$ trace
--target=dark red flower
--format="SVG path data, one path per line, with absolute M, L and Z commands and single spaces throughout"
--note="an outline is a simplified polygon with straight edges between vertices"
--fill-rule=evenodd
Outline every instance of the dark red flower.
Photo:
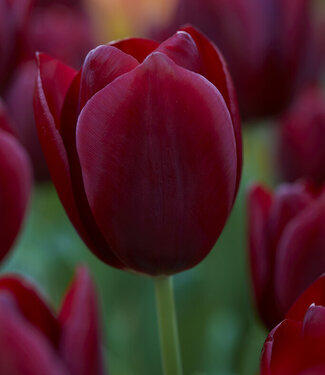
M 241 131 L 235 96 L 230 76 L 222 58 L 215 46 L 193 28 L 187 27 L 161 44 L 147 39 L 129 39 L 94 49 L 88 55 L 79 73 L 47 55 L 39 54 L 39 69 L 35 99 L 35 113 L 40 139 L 52 178 L 62 202 L 72 222 L 90 249 L 105 262 L 119 268 L 126 268 L 152 275 L 176 273 L 194 266 L 210 252 L 222 229 L 233 205 L 239 183 L 241 170 Z
M 323 275 L 301 296 L 290 310 L 285 320 L 272 330 L 265 342 L 261 362 L 261 375 L 323 375 L 325 372 L 325 358 L 324 354 L 325 348 L 325 275 Z
M 154 36 L 163 37 L 173 32 L 181 25 L 188 22 L 198 27 L 219 46 L 227 61 L 238 93 L 239 105 L 243 119 L 247 120 L 258 117 L 273 116 L 282 111 L 289 103 L 293 96 L 302 85 L 316 76 L 319 68 L 318 53 L 318 35 L 314 29 L 313 20 L 311 13 L 312 0 L 178 0 L 178 5 L 173 21 L 167 26 L 167 30 L 154 32 Z
M 306 178 L 319 185 L 325 182 L 325 95 L 320 88 L 312 87 L 305 90 L 297 99 L 288 111 L 280 121 L 280 127 L 279 167 L 285 179 L 289 181 L 294 181 L 300 178 Z
M 0 261 L 6 255 L 12 246 L 18 234 L 22 224 L 30 194 L 31 186 L 31 171 L 28 156 L 13 135 L 9 121 L 5 112 L 3 105 L 0 100 Z
M 0 374 L 51 375 L 105 375 L 103 362 L 96 292 L 87 270 L 79 267 L 76 277 L 63 302 L 60 312 L 56 317 L 31 284 L 17 276 L 3 276 L 0 280 Z
M 262 186 L 256 185 L 251 188 L 248 195 L 249 247 L 252 279 L 256 303 L 261 318 L 267 327 L 272 328 L 281 321 L 292 304 L 301 293 L 305 289 L 325 270 L 325 192 L 316 193 L 302 183 L 297 183 L 290 185 L 281 185 L 273 194 Z

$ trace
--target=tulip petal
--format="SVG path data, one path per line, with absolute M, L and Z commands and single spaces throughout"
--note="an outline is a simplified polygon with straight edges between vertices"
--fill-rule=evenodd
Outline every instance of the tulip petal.
M 201 65 L 201 60 L 200 56 L 199 51 L 195 43 L 190 34 L 184 31 L 179 31 L 168 39 L 162 43 L 160 45 L 156 50 L 157 51 L 165 54 L 177 64 L 182 67 L 197 73 L 201 73 L 202 68 Z
M 83 108 L 87 101 L 96 93 L 119 76 L 134 69 L 140 63 L 133 57 L 125 53 L 114 47 L 107 45 L 102 45 L 89 52 L 83 65 L 81 78 L 80 93 L 80 108 Z
M 100 331 L 98 315 L 99 314 L 95 289 L 87 269 L 80 267 L 77 272 L 76 278 L 73 284 L 65 298 L 59 318 L 62 326 L 61 346 L 60 350 L 69 370 L 69 374 L 74 375 L 105 375 L 102 353 Z
M 137 68 L 115 80 L 91 98 L 79 116 L 77 127 L 77 147 L 88 201 L 99 227 L 114 251 L 131 268 L 151 275 L 175 273 L 194 266 L 208 254 L 220 234 L 232 205 L 235 191 L 237 162 L 235 137 L 229 112 L 219 91 L 203 77 L 180 67 L 163 54 L 154 52 Z
M 237 186 L 237 191 L 239 186 L 242 170 L 242 145 L 241 124 L 236 93 L 228 68 L 224 60 L 222 55 L 216 46 L 212 42 L 196 29 L 191 26 L 184 26 L 181 30 L 191 35 L 197 45 L 201 58 L 202 70 L 201 74 L 205 77 L 218 88 L 224 98 L 230 112 L 234 127 L 236 140 L 238 163 Z
M 80 217 L 79 211 L 76 205 L 73 191 L 68 157 L 62 137 L 59 131 L 60 127 L 60 121 L 52 113 L 53 103 L 59 103 L 54 112 L 61 116 L 61 112 L 65 110 L 65 116 L 69 125 L 69 129 L 63 126 L 62 133 L 64 133 L 66 140 L 70 128 L 74 128 L 76 123 L 77 111 L 78 92 L 79 86 L 74 84 L 69 95 L 67 92 L 73 81 L 77 82 L 81 79 L 71 69 L 58 61 L 43 54 L 38 54 L 38 61 L 39 67 L 34 102 L 35 117 L 40 141 L 49 169 L 54 184 L 58 193 L 60 199 L 71 221 L 82 238 L 89 248 L 105 262 L 114 266 L 118 267 L 118 262 L 110 252 L 106 253 L 97 250 L 96 245 L 90 237 Z M 55 82 L 62 78 L 65 82 L 55 84 L 61 89 L 55 92 L 51 82 L 51 77 Z M 63 101 L 66 95 L 70 105 L 66 105 L 62 109 Z M 59 72 L 56 79 L 52 77 L 53 71 Z M 47 100 L 50 98 L 51 107 Z M 70 150 L 71 155 L 74 150 Z M 58 98 L 54 98 L 57 94 Z
M 324 274 L 319 278 L 308 288 L 304 292 L 292 306 L 287 314 L 286 318 L 291 319 L 303 321 L 305 315 L 309 307 L 313 304 L 318 305 L 325 306 L 325 274 Z
M 325 199 L 318 199 L 317 201 L 304 210 L 294 219 L 289 224 L 283 234 L 277 250 L 275 264 L 275 291 L 280 305 L 285 313 L 288 311 L 292 304 L 303 291 L 310 285 L 324 272 L 325 266 L 325 239 L 324 235 L 325 231 Z
M 12 135 L 14 135 L 12 125 L 8 117 L 7 110 L 6 112 L 5 107 L 1 99 L 0 100 L 0 129 L 5 131 Z
M 0 373 L 6 375 L 45 375 L 69 375 L 60 359 L 42 334 L 30 324 L 20 315 L 10 297 L 5 295 L 0 295 L 0 348 L 1 352 L 0 359 Z
M 53 313 L 40 297 L 32 285 L 29 284 L 24 280 L 16 276 L 6 276 L 0 278 L 0 296 L 4 293 L 9 293 L 14 300 L 19 310 L 27 321 L 32 325 L 40 330 L 52 343 L 54 347 L 59 347 L 60 327 Z
M 323 345 L 322 346 L 322 350 L 325 344 L 325 306 L 317 306 L 313 304 L 308 309 L 304 318 L 303 325 L 303 334 L 305 338 L 322 341 Z
M 0 129 L 0 210 L 1 214 L 0 225 L 0 260 L 5 256 L 12 246 L 21 227 L 29 199 L 32 184 L 31 177 L 31 169 L 27 154 L 13 136 Z
M 117 48 L 123 52 L 132 56 L 140 62 L 138 63 L 142 63 L 146 57 L 158 47 L 159 43 L 155 41 L 149 39 L 139 38 L 129 38 L 114 42 L 108 44 Z

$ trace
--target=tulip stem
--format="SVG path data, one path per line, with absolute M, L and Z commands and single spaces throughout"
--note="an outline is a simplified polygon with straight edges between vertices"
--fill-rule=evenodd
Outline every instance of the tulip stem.
M 155 286 L 158 320 L 160 337 L 161 355 L 162 355 L 163 371 L 164 375 L 182 375 L 182 369 L 180 349 L 177 324 L 175 304 L 174 298 L 172 276 L 155 277 Z

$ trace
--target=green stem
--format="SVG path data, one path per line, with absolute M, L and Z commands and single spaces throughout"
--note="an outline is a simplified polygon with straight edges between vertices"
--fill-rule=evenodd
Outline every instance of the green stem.
M 182 375 L 182 368 L 179 342 L 174 298 L 172 278 L 163 276 L 165 277 L 158 277 L 154 279 L 156 296 L 158 321 L 159 326 L 161 351 L 164 375 Z

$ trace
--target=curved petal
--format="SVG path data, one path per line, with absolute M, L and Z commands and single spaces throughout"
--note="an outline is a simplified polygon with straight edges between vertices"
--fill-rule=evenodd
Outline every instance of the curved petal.
M 158 42 L 149 39 L 139 38 L 127 38 L 122 40 L 113 42 L 108 45 L 110 45 L 117 48 L 127 54 L 131 55 L 141 63 L 142 63 L 147 56 L 151 53 L 159 46 Z
M 3 102 L 2 101 L 0 97 L 0 129 L 5 131 L 12 135 L 14 135 L 12 125 L 8 117 L 8 115 Z
M 237 187 L 236 193 L 238 191 L 242 170 L 242 143 L 241 124 L 236 92 L 234 86 L 232 79 L 225 61 L 222 55 L 216 46 L 207 38 L 195 28 L 191 26 L 186 26 L 180 29 L 186 32 L 192 36 L 199 50 L 201 56 L 202 74 L 212 83 L 216 86 L 223 96 L 231 115 L 235 132 L 238 162 Z
M 85 227 L 80 217 L 79 211 L 76 205 L 72 184 L 69 164 L 69 160 L 62 137 L 59 130 L 61 130 L 67 142 L 68 133 L 75 128 L 77 113 L 77 106 L 79 94 L 79 83 L 80 77 L 68 67 L 58 61 L 43 54 L 39 54 L 38 59 L 39 68 L 34 100 L 35 117 L 40 141 L 49 169 L 54 184 L 60 199 L 71 221 L 86 244 L 96 255 L 100 256 L 102 260 L 114 266 L 118 266 L 114 256 L 110 253 L 107 254 L 98 250 L 93 241 L 98 239 L 90 238 L 87 227 Z M 60 122 L 52 113 L 53 103 L 61 103 L 54 112 L 61 116 L 63 111 L 66 119 L 61 129 Z M 64 80 L 62 83 L 56 82 L 56 86 L 60 88 L 57 91 L 53 88 L 51 78 L 55 81 Z M 70 102 L 62 107 L 65 98 Z M 53 73 L 57 71 L 56 78 L 53 78 Z M 71 149 L 69 155 L 73 154 L 73 149 Z M 64 125 L 68 122 L 68 128 Z M 69 87 L 74 83 L 71 89 Z
M 232 206 L 236 182 L 237 159 L 234 132 L 229 112 L 219 91 L 203 77 L 180 67 L 163 54 L 154 51 L 139 67 L 120 77 L 96 94 L 86 105 L 80 115 L 77 126 L 77 145 L 88 201 L 99 227 L 114 251 L 122 261 L 132 269 L 152 275 L 175 273 L 194 266 L 208 254 L 220 234 Z
M 31 167 L 27 155 L 16 139 L 7 132 L 0 130 L 0 260 L 5 256 L 12 246 L 20 230 L 29 200 L 32 182 L 31 173 Z
M 21 375 L 69 375 L 65 367 L 58 356 L 44 336 L 20 315 L 10 297 L 1 295 L 0 298 L 0 370 L 0 374 Z
M 62 326 L 62 332 L 60 350 L 69 370 L 69 374 L 74 375 L 104 375 L 105 373 L 102 354 L 99 318 L 99 314 L 95 289 L 89 274 L 86 268 L 80 267 L 77 272 L 76 278 L 74 282 L 65 298 L 59 318 Z
M 60 327 L 53 313 L 41 298 L 32 285 L 31 285 L 25 280 L 17 276 L 8 276 L 0 277 L 0 296 L 4 293 L 10 293 L 10 295 L 15 302 L 20 312 L 29 323 L 42 332 L 52 343 L 54 347 L 59 347 Z
M 287 319 L 291 319 L 303 321 L 305 315 L 309 307 L 313 304 L 323 306 L 325 306 L 325 274 L 324 274 L 316 280 L 311 286 L 306 289 L 303 293 L 291 307 L 287 314 Z
M 275 292 L 279 303 L 285 314 L 298 296 L 324 272 L 325 266 L 325 254 L 324 250 L 325 246 L 325 199 L 320 198 L 309 207 L 301 212 L 287 227 L 281 238 L 276 255 L 275 266 Z
M 321 349 L 323 350 L 325 343 L 325 306 L 317 306 L 313 303 L 308 309 L 305 315 L 303 323 L 303 332 L 304 338 L 314 340 L 318 340 L 318 343 L 322 342 Z M 322 352 L 322 356 L 325 363 L 325 359 Z
M 96 93 L 119 76 L 130 71 L 139 65 L 138 61 L 133 57 L 112 46 L 106 45 L 102 45 L 89 52 L 83 65 L 81 77 L 80 92 L 80 108 L 83 108 L 87 101 Z
M 179 31 L 168 39 L 162 43 L 160 45 L 155 51 L 163 53 L 166 55 L 177 64 L 182 67 L 197 73 L 201 73 L 202 68 L 201 65 L 201 58 L 197 47 L 193 39 L 190 34 L 184 31 Z

